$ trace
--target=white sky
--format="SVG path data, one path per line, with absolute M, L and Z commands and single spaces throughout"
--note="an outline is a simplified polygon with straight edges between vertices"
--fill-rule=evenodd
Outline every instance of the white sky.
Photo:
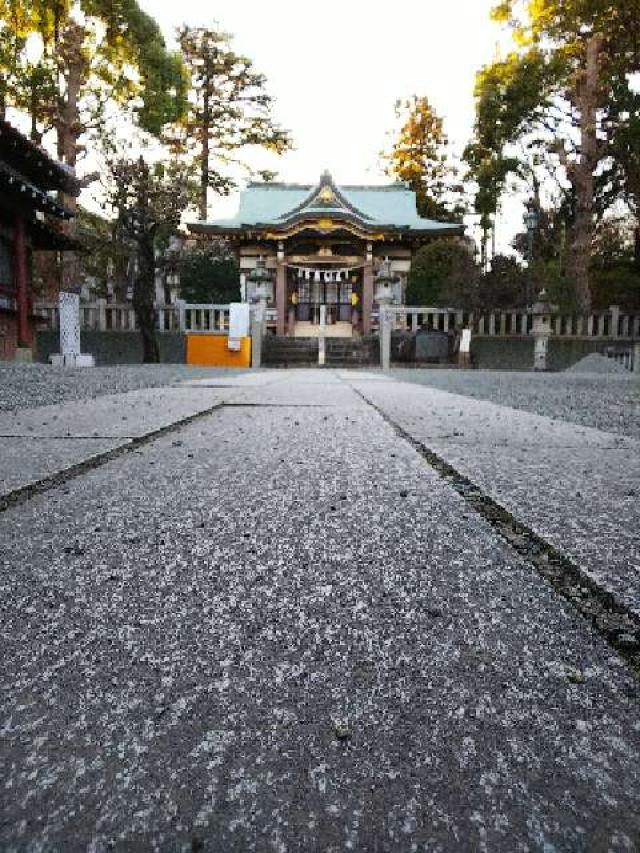
M 234 47 L 253 59 L 257 70 L 267 75 L 269 92 L 276 98 L 276 119 L 291 132 L 297 149 L 279 158 L 260 159 L 258 164 L 278 171 L 278 180 L 314 182 L 327 167 L 338 183 L 383 182 L 377 153 L 389 144 L 386 134 L 394 127 L 394 100 L 414 94 L 427 95 L 445 122 L 445 129 L 456 150 L 461 152 L 472 132 L 474 114 L 473 95 L 475 72 L 493 58 L 501 32 L 488 15 L 496 0 L 407 0 L 394 4 L 377 0 L 323 0 L 317 3 L 300 0 L 219 0 L 211 4 L 197 0 L 140 0 L 142 7 L 158 20 L 168 41 L 172 40 L 177 25 L 218 25 L 235 36 Z M 213 201 L 209 215 L 215 218 L 232 214 L 238 199 Z

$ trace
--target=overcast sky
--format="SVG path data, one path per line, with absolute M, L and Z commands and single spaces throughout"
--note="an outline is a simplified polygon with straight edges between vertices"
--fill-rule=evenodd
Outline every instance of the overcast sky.
M 141 0 L 141 5 L 159 21 L 168 40 L 173 38 L 177 25 L 218 25 L 235 36 L 234 46 L 254 60 L 257 69 L 267 75 L 269 91 L 276 99 L 276 118 L 291 131 L 297 149 L 267 164 L 278 171 L 280 180 L 314 182 L 327 167 L 339 183 L 381 182 L 378 153 L 387 143 L 386 133 L 394 126 L 394 101 L 414 93 L 428 96 L 445 121 L 445 129 L 460 152 L 472 134 L 474 76 L 479 67 L 493 58 L 501 31 L 488 18 L 495 0 L 405 0 L 397 3 L 374 0 L 323 0 L 317 3 L 306 0 L 218 0 L 210 3 L 199 0 Z M 214 202 L 209 214 L 215 217 L 230 214 L 237 200 Z

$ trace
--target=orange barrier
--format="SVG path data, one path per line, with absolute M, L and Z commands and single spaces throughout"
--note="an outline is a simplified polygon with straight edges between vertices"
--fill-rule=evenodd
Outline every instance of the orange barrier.
M 246 368 L 251 366 L 251 337 L 242 337 L 240 350 L 236 351 L 229 350 L 227 345 L 228 335 L 207 335 L 197 334 L 191 335 L 187 334 L 186 357 L 186 364 L 193 366 L 232 367 Z

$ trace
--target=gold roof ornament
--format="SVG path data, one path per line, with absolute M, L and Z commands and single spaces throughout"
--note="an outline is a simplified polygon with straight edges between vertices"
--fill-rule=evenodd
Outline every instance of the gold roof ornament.
M 330 186 L 324 186 L 321 190 L 318 196 L 319 200 L 324 204 L 330 204 L 334 202 L 336 197 L 335 194 Z

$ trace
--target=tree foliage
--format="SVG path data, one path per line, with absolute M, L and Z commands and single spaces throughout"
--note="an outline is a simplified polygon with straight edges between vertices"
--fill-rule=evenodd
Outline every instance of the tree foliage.
M 443 307 L 473 308 L 477 301 L 477 290 L 479 271 L 472 252 L 467 244 L 459 240 L 441 238 L 433 241 L 420 248 L 415 255 L 407 281 L 406 298 L 407 304 Z
M 210 188 L 225 194 L 235 185 L 226 168 L 231 163 L 238 163 L 238 152 L 249 146 L 257 146 L 278 153 L 286 151 L 291 145 L 290 136 L 272 118 L 273 100 L 266 90 L 266 78 L 255 70 L 251 60 L 233 50 L 229 35 L 216 29 L 185 27 L 179 31 L 179 43 L 188 73 L 189 89 L 188 108 L 182 120 L 170 130 L 167 140 L 176 153 L 191 160 L 197 166 L 200 182 L 199 212 L 201 219 L 206 219 L 208 195 Z
M 479 279 L 477 301 L 480 308 L 494 309 L 503 309 L 521 308 L 526 305 L 527 283 L 526 278 L 528 273 L 522 267 L 516 258 L 503 255 L 497 255 L 492 258 L 491 267 Z
M 227 245 L 214 245 L 212 246 L 202 246 L 190 249 L 184 252 L 179 260 L 178 269 L 180 277 L 180 295 L 185 301 L 195 303 L 226 303 L 240 301 L 240 270 L 236 259 L 231 255 Z
M 636 23 L 640 9 L 640 0 L 504 0 L 495 7 L 494 18 L 509 27 L 516 47 L 505 60 L 497 60 L 479 72 L 476 90 L 477 106 L 475 139 L 467 154 L 477 184 L 476 211 L 486 218 L 503 193 L 508 173 L 518 173 L 520 163 L 511 160 L 517 142 L 524 152 L 538 151 L 541 164 L 553 175 L 570 202 L 561 204 L 567 216 L 568 235 L 562 262 L 574 284 L 579 308 L 590 308 L 590 263 L 596 218 L 617 186 L 618 193 L 633 169 L 632 156 L 622 170 L 619 164 L 611 171 L 609 182 L 597 178 L 611 160 L 631 152 L 635 131 L 623 106 L 631 96 L 629 76 L 640 68 L 640 42 Z M 605 204 L 598 205 L 598 192 Z
M 382 154 L 387 174 L 408 184 L 415 193 L 418 213 L 427 218 L 444 221 L 458 221 L 465 212 L 464 195 L 457 168 L 453 164 L 442 118 L 438 116 L 427 97 L 414 95 L 403 101 L 397 101 L 395 107 L 396 118 L 400 124 L 398 132 L 390 151 Z
M 193 198 L 193 186 L 186 171 L 173 163 L 170 167 L 158 162 L 151 168 L 142 157 L 135 160 L 119 159 L 112 164 L 112 188 L 109 202 L 114 214 L 114 238 L 121 254 L 128 254 L 133 260 L 133 304 L 143 340 L 143 361 L 159 362 L 159 350 L 155 332 L 155 282 L 158 249 L 166 246 L 171 236 L 176 234 L 182 214 Z

